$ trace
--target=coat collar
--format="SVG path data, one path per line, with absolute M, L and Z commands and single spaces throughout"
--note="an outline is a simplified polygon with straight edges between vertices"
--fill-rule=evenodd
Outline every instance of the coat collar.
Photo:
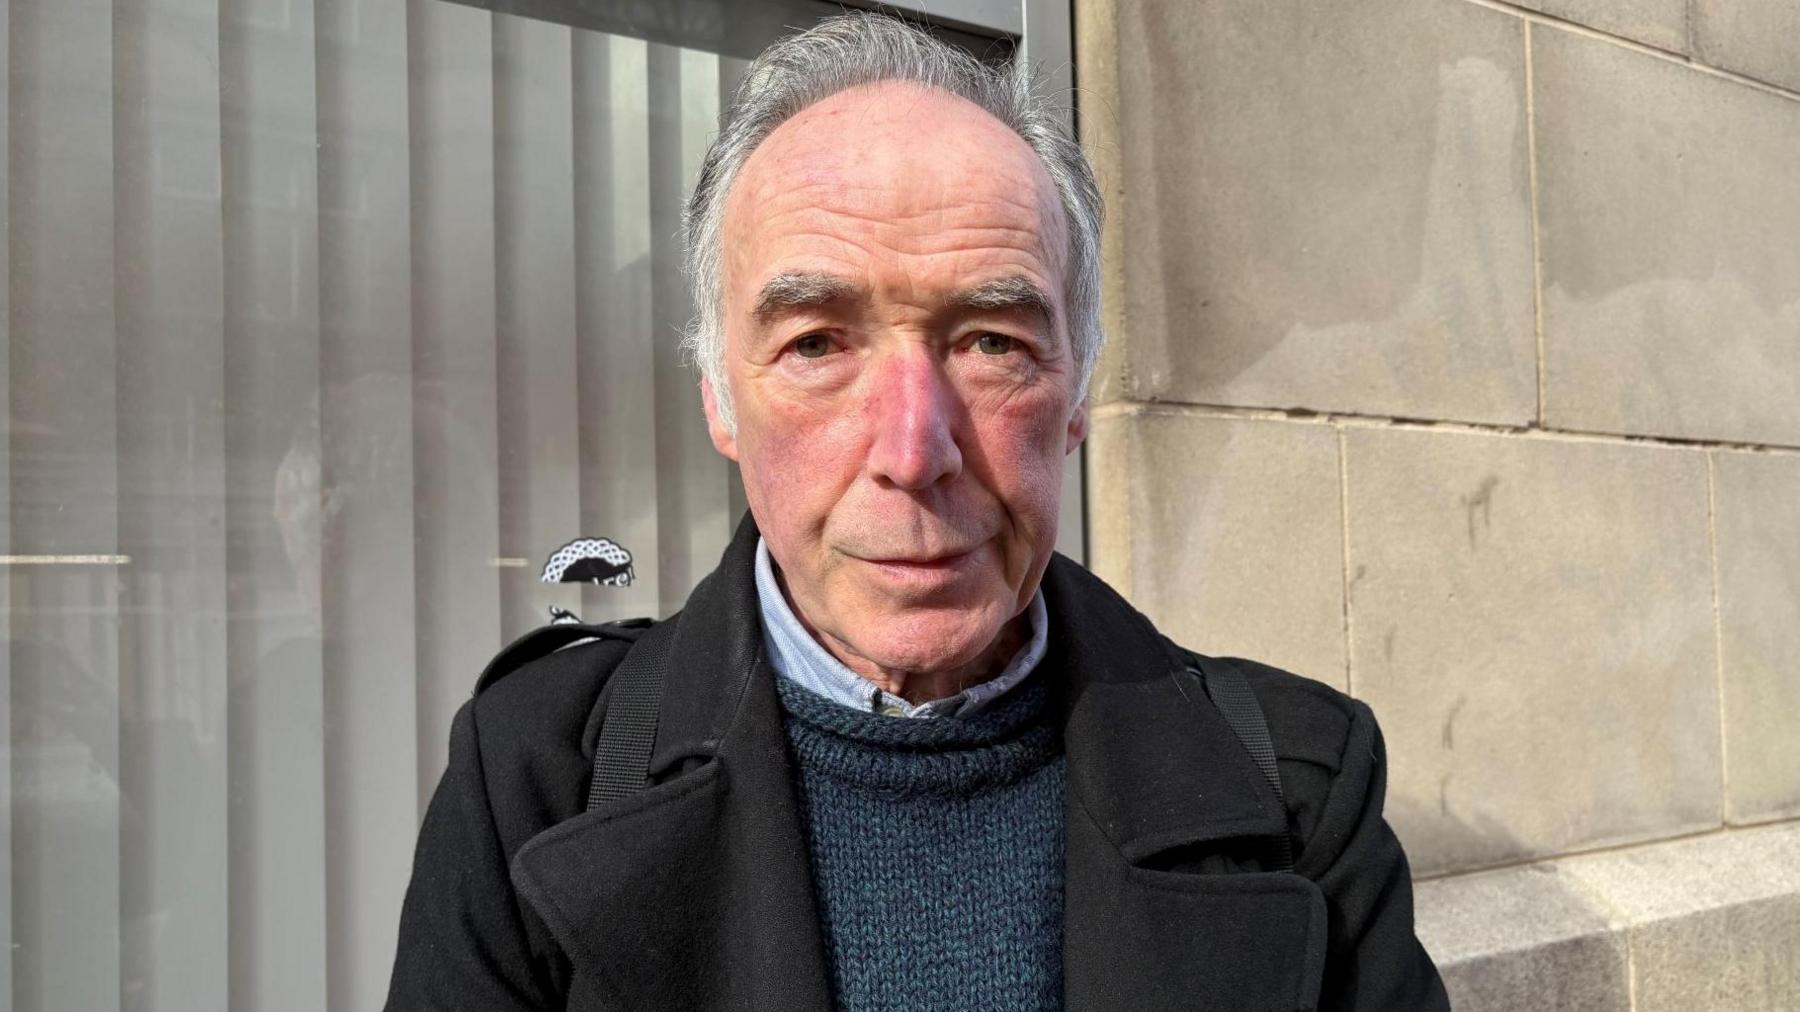
M 1286 822 L 1276 797 L 1230 729 L 1207 699 L 1203 684 L 1190 668 L 1188 658 L 1104 582 L 1059 554 L 1045 573 L 1045 594 L 1050 612 L 1050 670 L 1064 694 L 1065 740 L 1073 799 L 1089 814 L 1126 861 L 1134 864 L 1179 847 L 1232 837 L 1265 836 L 1284 831 Z
M 513 880 L 571 956 L 619 1008 L 828 1008 L 828 979 L 802 826 L 771 668 L 763 656 L 753 572 L 757 528 L 747 513 L 718 568 L 697 587 L 679 618 L 650 768 L 652 787 L 557 825 L 528 841 L 514 859 Z M 1271 791 L 1187 670 L 1186 659 L 1105 584 L 1059 555 L 1044 575 L 1051 641 L 1041 675 L 1052 679 L 1063 719 L 1069 778 L 1065 937 L 1067 990 L 1082 993 L 1079 975 L 1103 972 L 1126 869 L 1194 844 L 1282 831 L 1285 822 Z
M 802 827 L 771 669 L 762 654 L 753 576 L 756 528 L 747 515 L 717 569 L 698 585 L 677 617 L 650 771 L 651 787 L 563 822 L 527 841 L 513 861 L 514 882 L 569 954 L 578 976 L 593 979 L 606 1007 L 703 1009 L 719 1007 L 819 1009 L 830 1007 L 828 982 Z M 589 719 L 588 755 L 600 720 Z M 581 1007 L 572 993 L 569 1008 Z

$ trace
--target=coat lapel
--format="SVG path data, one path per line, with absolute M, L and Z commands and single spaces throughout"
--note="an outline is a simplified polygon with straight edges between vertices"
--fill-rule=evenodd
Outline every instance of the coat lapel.
M 591 979 L 594 995 L 570 995 L 569 1007 L 825 1009 L 830 1004 L 827 977 L 806 849 L 771 670 L 762 657 L 752 566 L 757 531 L 747 517 L 717 570 L 696 589 L 678 620 L 651 769 L 652 787 L 559 824 L 524 844 L 513 863 L 513 881 L 571 955 L 578 986 Z
M 1098 579 L 1059 555 L 1045 574 L 1045 594 L 1050 613 L 1049 670 L 1062 690 L 1068 770 L 1065 918 L 1065 999 L 1068 1009 L 1311 1009 L 1316 1001 L 1327 936 L 1323 896 L 1313 883 L 1293 874 L 1260 872 L 1258 841 L 1286 830 L 1285 812 L 1235 736 L 1206 699 L 1202 682 L 1188 671 L 1186 659 L 1139 614 Z

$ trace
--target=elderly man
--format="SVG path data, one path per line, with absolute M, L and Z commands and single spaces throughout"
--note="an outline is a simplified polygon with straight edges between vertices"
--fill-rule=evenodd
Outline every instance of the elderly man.
M 698 315 L 691 336 L 713 443 L 741 466 L 750 512 L 719 566 L 666 622 L 551 629 L 517 643 L 492 664 L 454 724 L 449 768 L 425 819 L 403 917 L 390 1008 L 633 1009 L 1406 1009 L 1447 1007 L 1438 977 L 1413 935 L 1408 865 L 1382 817 L 1383 747 L 1368 708 L 1321 685 L 1256 664 L 1208 659 L 1173 645 L 1103 583 L 1053 552 L 1063 463 L 1087 433 L 1086 387 L 1098 353 L 1098 195 L 1084 158 L 1025 85 L 885 16 L 846 14 L 772 47 L 749 70 L 707 159 L 685 221 Z

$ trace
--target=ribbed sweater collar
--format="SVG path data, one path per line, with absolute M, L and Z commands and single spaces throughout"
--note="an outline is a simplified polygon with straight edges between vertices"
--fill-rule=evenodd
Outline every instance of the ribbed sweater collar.
M 928 721 L 863 712 L 843 706 L 785 679 L 776 680 L 795 756 L 804 770 L 883 793 L 967 796 L 1016 781 L 1040 768 L 1060 754 L 1061 744 L 1056 724 L 1046 702 L 1048 693 L 1043 681 L 1033 679 L 977 714 Z

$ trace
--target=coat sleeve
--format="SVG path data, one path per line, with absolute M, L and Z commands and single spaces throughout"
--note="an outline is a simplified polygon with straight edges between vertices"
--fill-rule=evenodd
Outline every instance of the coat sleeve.
M 503 1011 L 561 1008 L 563 1002 L 553 996 L 550 976 L 535 955 L 509 876 L 507 860 L 493 821 L 476 722 L 476 700 L 470 699 L 453 718 L 448 767 L 431 800 L 420 833 L 400 922 L 397 950 L 386 1007 L 391 1012 L 403 1010 L 473 1009 Z
M 1325 894 L 1329 921 L 1327 962 L 1318 1009 L 1323 1010 L 1449 1010 L 1445 988 L 1430 958 L 1416 938 L 1410 871 L 1402 847 L 1383 817 L 1386 774 L 1385 748 L 1375 718 L 1365 703 L 1352 702 L 1354 710 L 1338 774 L 1325 801 L 1318 826 L 1301 853 L 1295 870 L 1316 882 Z

